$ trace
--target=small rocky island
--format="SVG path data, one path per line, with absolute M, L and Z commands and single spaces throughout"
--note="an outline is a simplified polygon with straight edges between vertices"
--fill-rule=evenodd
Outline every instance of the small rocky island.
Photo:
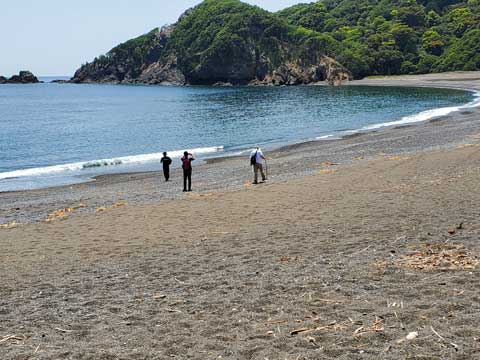
M 40 82 L 36 76 L 34 75 L 29 71 L 20 71 L 18 75 L 13 75 L 13 76 L 9 78 L 3 77 L 5 76 L 0 76 L 0 84 L 25 84 L 36 83 L 40 83 Z

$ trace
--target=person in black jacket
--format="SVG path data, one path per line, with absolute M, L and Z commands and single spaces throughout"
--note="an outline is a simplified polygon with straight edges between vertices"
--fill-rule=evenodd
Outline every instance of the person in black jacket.
M 170 173 L 169 175 L 170 171 L 169 168 L 172 162 L 171 158 L 167 156 L 167 152 L 163 152 L 163 156 L 161 160 L 161 162 L 163 166 L 163 171 L 165 179 L 165 181 L 169 181 Z

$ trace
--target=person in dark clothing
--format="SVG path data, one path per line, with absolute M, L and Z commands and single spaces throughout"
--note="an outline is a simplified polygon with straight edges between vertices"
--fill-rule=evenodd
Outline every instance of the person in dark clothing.
M 183 190 L 184 192 L 189 191 L 193 191 L 191 189 L 191 183 L 192 167 L 191 162 L 195 160 L 195 159 L 192 154 L 191 154 L 186 151 L 185 150 L 184 155 L 181 159 L 182 163 L 183 175 L 183 180 L 184 186 Z M 188 191 L 187 189 L 187 180 L 188 182 Z
M 167 156 L 167 152 L 163 152 L 163 156 L 161 160 L 162 166 L 163 164 L 163 171 L 165 179 L 165 181 L 169 181 L 169 168 L 172 162 L 171 158 Z

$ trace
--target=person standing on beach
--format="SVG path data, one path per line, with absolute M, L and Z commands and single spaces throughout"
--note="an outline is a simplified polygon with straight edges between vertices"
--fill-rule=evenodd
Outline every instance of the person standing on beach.
M 169 168 L 172 162 L 171 158 L 167 156 L 167 152 L 163 152 L 163 157 L 161 158 L 161 162 L 163 166 L 163 171 L 165 179 L 165 181 L 169 181 Z
M 181 159 L 182 163 L 183 175 L 183 183 L 184 185 L 183 190 L 184 192 L 189 191 L 193 191 L 191 189 L 191 183 L 192 167 L 191 162 L 195 160 L 195 159 L 192 154 L 191 154 L 186 151 L 185 150 L 184 155 Z M 187 189 L 187 180 L 188 182 L 188 191 Z
M 258 172 L 260 171 L 262 178 L 262 182 L 266 181 L 266 176 L 263 169 L 263 163 L 266 158 L 265 157 L 262 151 L 259 147 L 256 147 L 250 154 L 250 163 L 253 168 L 254 176 L 254 180 L 253 184 L 258 184 Z

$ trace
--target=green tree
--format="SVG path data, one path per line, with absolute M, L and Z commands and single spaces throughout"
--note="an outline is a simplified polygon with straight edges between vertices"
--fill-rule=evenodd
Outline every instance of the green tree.
M 397 13 L 395 17 L 400 21 L 405 24 L 411 27 L 420 27 L 425 25 L 425 11 L 424 7 L 420 6 L 415 3 L 409 6 L 399 8 Z
M 391 32 L 395 41 L 399 48 L 403 52 L 416 53 L 417 51 L 418 38 L 414 30 L 406 25 L 400 24 L 396 24 L 392 27 Z
M 451 11 L 448 15 L 447 19 L 449 23 L 450 28 L 457 37 L 459 37 L 463 35 L 465 31 L 474 26 L 474 25 L 478 25 L 477 21 L 469 8 L 461 7 L 463 8 L 457 8 Z
M 437 56 L 442 54 L 445 45 L 439 33 L 433 30 L 428 30 L 423 34 L 422 41 L 422 45 L 424 50 L 428 53 L 433 55 L 437 55 Z
M 472 29 L 464 34 L 462 38 L 457 40 L 451 47 L 447 49 L 435 66 L 435 70 L 440 72 L 444 71 L 467 70 L 480 70 L 480 29 Z

